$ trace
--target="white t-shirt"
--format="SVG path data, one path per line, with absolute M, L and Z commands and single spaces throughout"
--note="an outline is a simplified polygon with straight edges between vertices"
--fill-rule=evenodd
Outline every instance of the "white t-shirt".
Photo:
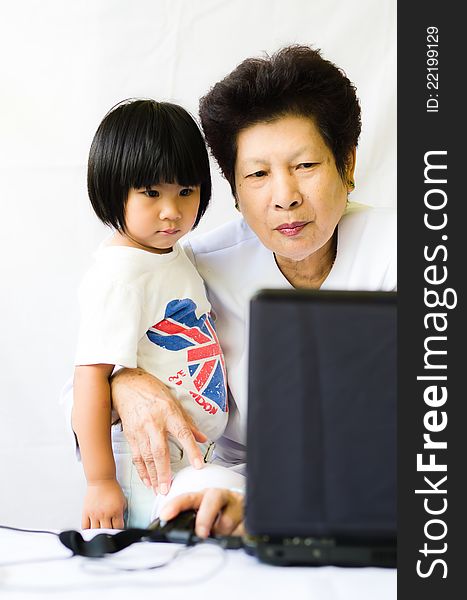
M 247 320 L 250 297 L 261 288 L 291 288 L 291 285 L 278 268 L 272 252 L 265 248 L 243 219 L 239 218 L 189 241 L 185 247 L 188 256 L 192 260 L 207 286 L 208 296 L 216 316 L 216 327 L 226 360 L 229 389 L 229 420 L 224 435 L 216 443 L 216 454 L 223 463 L 238 464 L 245 461 L 246 428 Z M 338 240 L 336 260 L 321 289 L 348 290 L 374 290 L 391 291 L 396 289 L 396 213 L 394 209 L 370 207 L 350 202 L 338 226 Z
M 156 376 L 170 388 L 199 428 L 211 440 L 216 440 L 224 431 L 228 416 L 225 366 L 224 359 L 217 337 L 203 281 L 178 243 L 169 254 L 154 254 L 138 248 L 102 245 L 95 254 L 95 262 L 85 276 L 80 287 L 81 322 L 75 361 L 75 365 L 110 364 L 132 368 L 139 367 Z

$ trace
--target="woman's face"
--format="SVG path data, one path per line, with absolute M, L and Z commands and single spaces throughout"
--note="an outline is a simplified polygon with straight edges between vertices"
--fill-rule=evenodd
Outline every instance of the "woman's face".
M 289 261 L 300 261 L 306 259 L 325 245 L 330 239 L 345 209 L 349 190 L 347 179 L 353 179 L 354 153 L 352 154 L 345 184 L 337 170 L 333 154 L 324 141 L 312 119 L 300 116 L 287 115 L 271 122 L 264 122 L 253 125 L 238 134 L 235 176 L 238 205 L 246 221 L 264 245 L 279 257 Z

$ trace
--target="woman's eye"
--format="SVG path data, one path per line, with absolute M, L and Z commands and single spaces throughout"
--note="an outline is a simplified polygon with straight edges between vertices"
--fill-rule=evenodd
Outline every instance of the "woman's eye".
M 150 189 L 151 188 L 144 190 L 144 193 L 147 197 L 154 198 L 159 196 L 159 192 L 158 190 Z
M 305 163 L 300 163 L 298 166 L 297 164 L 297 168 L 306 169 L 308 169 L 314 166 L 315 163 L 309 162 L 303 162 Z
M 260 171 L 257 171 L 248 175 L 247 177 L 256 178 L 260 178 L 266 176 L 266 171 L 262 170 L 258 170 Z
M 188 196 L 192 194 L 194 190 L 191 188 L 184 188 L 180 190 L 180 196 Z

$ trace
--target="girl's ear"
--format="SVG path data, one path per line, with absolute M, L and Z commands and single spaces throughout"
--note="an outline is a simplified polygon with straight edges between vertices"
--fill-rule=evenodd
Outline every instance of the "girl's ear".
M 355 184 L 354 177 L 356 162 L 356 147 L 353 147 L 349 154 L 347 159 L 346 172 L 346 184 L 349 194 L 355 188 Z

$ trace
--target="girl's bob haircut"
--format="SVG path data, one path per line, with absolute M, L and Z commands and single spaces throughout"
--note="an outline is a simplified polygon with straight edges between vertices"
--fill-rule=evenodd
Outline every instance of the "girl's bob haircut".
M 206 210 L 211 196 L 211 179 L 208 155 L 205 143 L 199 128 L 192 116 L 183 108 L 175 104 L 147 99 L 130 99 L 122 102 L 113 107 L 103 119 L 94 137 L 89 154 L 87 180 L 89 197 L 95 213 L 102 222 L 118 230 L 125 231 L 125 205 L 131 188 L 139 189 L 163 183 L 174 183 L 184 186 L 200 186 L 200 204 L 194 228 Z

